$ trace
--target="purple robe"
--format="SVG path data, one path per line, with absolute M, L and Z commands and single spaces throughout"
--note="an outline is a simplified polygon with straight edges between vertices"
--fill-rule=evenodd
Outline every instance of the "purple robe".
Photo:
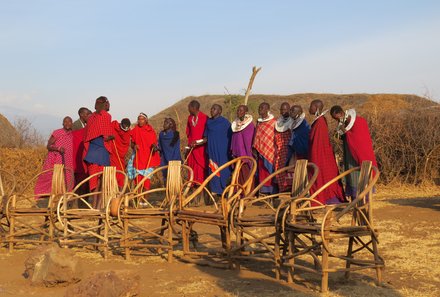
M 255 125 L 251 122 L 247 127 L 240 131 L 232 133 L 231 146 L 231 153 L 234 158 L 242 156 L 248 156 L 253 157 L 252 150 L 252 146 L 253 138 L 255 130 Z

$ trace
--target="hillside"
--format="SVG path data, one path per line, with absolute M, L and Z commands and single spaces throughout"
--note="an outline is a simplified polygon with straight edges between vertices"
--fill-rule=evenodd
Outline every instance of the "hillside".
M 433 107 L 440 108 L 439 104 L 430 100 L 415 95 L 397 94 L 347 94 L 343 95 L 333 94 L 322 94 L 307 93 L 303 94 L 296 94 L 283 96 L 279 95 L 251 95 L 249 99 L 249 109 L 256 119 L 258 105 L 262 102 L 267 102 L 271 105 L 271 109 L 274 114 L 278 116 L 281 103 L 285 102 L 301 105 L 306 113 L 306 115 L 310 102 L 315 99 L 319 99 L 323 101 L 326 109 L 330 109 L 335 104 L 341 105 L 344 108 L 354 108 L 361 114 L 365 112 L 374 113 L 390 112 L 420 109 L 429 109 Z M 210 114 L 210 108 L 214 102 L 223 106 L 223 115 L 231 120 L 235 117 L 235 106 L 243 101 L 242 96 L 218 95 L 206 95 L 195 97 L 187 97 L 181 100 L 150 118 L 150 122 L 157 131 L 161 129 L 164 117 L 172 117 L 178 122 L 180 121 L 180 130 L 183 134 L 188 114 L 187 106 L 190 101 L 195 99 L 199 101 L 201 105 L 201 110 L 208 115 Z M 241 102 L 230 104 L 230 99 Z M 234 110 L 230 108 L 231 104 Z
M 0 114 L 0 147 L 13 147 L 15 144 L 17 140 L 18 135 L 15 129 L 12 125 L 7 119 L 7 118 Z

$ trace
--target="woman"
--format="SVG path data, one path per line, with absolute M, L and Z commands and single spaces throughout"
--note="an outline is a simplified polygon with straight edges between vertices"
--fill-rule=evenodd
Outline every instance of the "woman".
M 71 117 L 67 116 L 63 120 L 63 128 L 53 131 L 47 143 L 48 154 L 43 165 L 43 171 L 48 170 L 53 168 L 55 164 L 64 164 L 65 168 L 73 169 L 73 142 L 72 127 L 73 123 Z M 35 188 L 35 194 L 38 199 L 43 196 L 47 196 L 51 193 L 52 177 L 52 172 L 50 171 L 39 176 Z M 65 177 L 67 190 L 71 190 L 73 186 L 73 174 L 66 174 Z
M 157 136 L 152 126 L 148 124 L 148 116 L 144 113 L 140 113 L 138 117 L 138 122 L 135 128 L 131 132 L 132 145 L 134 150 L 134 154 L 129 162 L 128 169 L 130 179 L 135 179 L 135 183 L 138 184 L 142 179 L 145 176 L 152 172 L 153 168 L 159 166 L 160 162 L 159 154 L 155 150 L 157 143 Z M 143 185 L 144 189 L 148 190 L 150 187 L 150 180 L 146 179 Z
M 159 148 L 161 155 L 161 161 L 160 165 L 163 166 L 168 165 L 168 162 L 174 160 L 181 160 L 180 143 L 180 135 L 176 128 L 176 122 L 171 118 L 164 118 L 163 129 L 159 135 Z

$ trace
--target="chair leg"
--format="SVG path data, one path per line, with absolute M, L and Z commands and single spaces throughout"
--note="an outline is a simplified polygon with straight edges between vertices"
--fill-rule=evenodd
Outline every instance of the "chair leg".
M 280 247 L 280 242 L 281 240 L 279 232 L 277 230 L 275 237 L 274 255 L 275 271 L 275 276 L 277 280 L 280 280 L 281 272 L 281 266 Z
M 347 258 L 351 258 L 352 256 L 353 247 L 354 237 L 350 237 L 349 240 L 348 248 L 347 253 Z M 346 262 L 346 269 L 349 269 L 351 265 L 351 261 L 347 259 Z M 350 270 L 347 270 L 345 273 L 345 278 L 347 278 L 347 280 L 350 276 Z
M 322 248 L 322 272 L 321 291 L 322 293 L 326 293 L 328 290 L 328 266 L 329 255 L 327 250 L 323 247 Z
M 168 253 L 168 263 L 172 263 L 173 259 L 173 234 L 170 224 L 171 226 L 171 222 L 168 219 L 168 226 L 167 230 L 168 234 L 168 246 L 169 244 Z
M 374 259 L 376 264 L 376 267 L 377 281 L 379 285 L 382 283 L 382 267 L 379 267 L 378 264 L 380 262 L 380 258 L 378 252 L 377 241 L 372 235 L 372 242 L 374 255 Z
M 106 260 L 108 259 L 109 249 L 109 228 L 106 222 L 104 221 L 103 220 L 104 228 L 104 240 L 103 244 L 104 252 L 104 259 Z
M 125 252 L 125 256 L 126 260 L 131 260 L 131 252 L 129 244 L 129 223 L 128 219 L 124 219 L 124 238 Z
M 10 220 L 9 237 L 9 242 L 8 246 L 9 250 L 9 253 L 12 253 L 14 249 L 14 241 L 15 223 L 15 217 L 13 216 L 11 216 Z
M 295 238 L 296 236 L 290 231 L 288 231 L 287 240 L 288 249 L 287 252 L 288 257 L 288 261 L 289 267 L 288 265 L 287 281 L 288 283 L 292 283 L 293 282 L 294 272 L 294 266 L 293 268 L 294 262 L 294 257 L 293 257 L 295 246 Z
M 188 223 L 185 221 L 183 221 L 182 224 L 182 239 L 183 251 L 184 255 L 188 254 L 189 252 L 189 238 Z

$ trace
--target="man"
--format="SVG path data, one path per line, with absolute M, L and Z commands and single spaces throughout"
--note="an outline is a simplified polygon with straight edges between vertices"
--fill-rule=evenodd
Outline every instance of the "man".
M 213 104 L 210 111 L 212 117 L 207 120 L 206 128 L 204 134 L 204 142 L 207 142 L 207 147 L 209 163 L 209 175 L 224 164 L 228 162 L 230 158 L 229 151 L 232 131 L 230 122 L 222 116 L 222 107 L 217 104 Z M 218 194 L 222 194 L 227 185 L 231 172 L 230 168 L 228 166 L 209 182 L 211 192 Z
M 92 113 L 89 109 L 85 107 L 81 107 L 78 111 L 79 119 L 76 120 L 73 124 L 72 130 L 75 131 L 83 128 L 86 126 L 89 115 Z
M 311 195 L 328 182 L 339 174 L 337 165 L 328 134 L 328 127 L 326 119 L 324 115 L 327 111 L 322 112 L 324 106 L 322 100 L 313 100 L 310 105 L 309 113 L 317 118 L 312 122 L 309 140 L 309 153 L 308 155 L 309 161 L 317 165 L 319 169 L 319 172 L 316 181 L 311 188 Z M 333 204 L 343 202 L 345 201 L 342 185 L 339 181 L 329 186 L 316 197 L 317 200 L 324 204 Z
M 115 138 L 112 141 L 112 152 L 110 156 L 110 160 L 111 166 L 115 166 L 117 170 L 125 171 L 126 167 L 126 161 L 125 157 L 128 151 L 130 144 L 130 129 L 131 123 L 128 118 L 123 118 L 120 123 L 116 120 L 112 122 L 112 126 Z M 117 172 L 117 178 L 118 185 L 121 189 L 124 185 L 125 178 L 123 174 Z
M 203 140 L 203 136 L 205 129 L 206 124 L 208 117 L 204 113 L 199 110 L 200 106 L 200 102 L 193 100 L 189 103 L 188 108 L 189 114 L 187 122 L 186 133 L 188 141 L 187 154 L 187 162 L 188 166 L 192 168 L 194 173 L 194 180 L 200 183 L 204 181 L 206 175 L 207 163 L 206 153 L 205 150 L 206 146 Z
M 110 153 L 112 150 L 112 144 L 111 142 L 114 138 L 111 122 L 111 116 L 108 112 L 110 109 L 110 104 L 107 97 L 101 96 L 96 99 L 95 106 L 95 112 L 89 117 L 87 125 L 85 129 L 84 143 L 85 151 L 85 156 L 84 160 L 87 165 L 88 174 L 91 175 L 103 171 L 103 166 L 110 166 Z M 96 177 L 90 179 L 89 183 L 90 191 L 93 191 L 101 186 L 101 180 Z M 94 197 L 93 202 L 93 208 L 102 207 L 100 197 Z
M 252 115 L 248 114 L 248 107 L 245 105 L 240 105 L 237 109 L 237 118 L 232 122 L 231 127 L 232 131 L 231 144 L 231 153 L 233 158 L 244 156 L 253 156 L 252 152 L 252 148 L 253 138 L 255 130 L 255 126 L 253 123 L 253 119 Z M 242 183 L 249 178 L 251 168 L 249 163 L 245 163 L 242 167 L 239 177 L 239 182 Z
M 84 161 L 84 149 L 85 127 L 72 131 L 73 139 L 73 158 L 74 162 L 73 165 L 75 180 L 75 186 L 84 180 L 87 176 L 87 166 Z M 88 186 L 89 185 L 85 184 L 78 190 L 78 194 L 84 194 L 88 192 Z M 93 112 L 86 108 L 84 112 L 85 113 L 84 118 L 86 123 Z
M 291 137 L 291 129 L 293 121 L 289 114 L 290 106 L 288 102 L 282 102 L 280 109 L 280 115 L 277 120 L 275 126 L 275 153 L 275 170 L 279 170 L 287 165 L 289 160 L 288 155 L 288 144 Z M 284 172 L 277 175 L 275 181 L 279 192 L 285 192 L 290 190 L 291 184 L 291 179 L 288 178 L 288 172 Z
M 128 170 L 130 179 L 135 179 L 135 183 L 139 184 L 145 176 L 146 176 L 155 169 L 153 168 L 160 165 L 160 156 L 157 147 L 157 138 L 156 133 L 152 126 L 148 122 L 148 117 L 145 113 L 141 112 L 138 117 L 137 125 L 131 130 L 131 135 L 132 145 L 135 152 L 130 161 L 131 165 L 127 166 L 133 169 L 132 170 Z M 143 183 L 143 188 L 146 190 L 150 189 L 150 179 L 146 179 Z
M 344 153 L 344 163 L 345 171 L 361 165 L 364 160 L 372 161 L 373 166 L 377 166 L 376 158 L 374 153 L 372 140 L 370 134 L 367 122 L 364 118 L 356 114 L 355 109 L 350 109 L 344 112 L 340 105 L 336 105 L 331 108 L 330 113 L 333 119 L 339 122 L 338 130 L 338 134 L 342 136 Z M 356 199 L 357 182 L 359 177 L 359 172 L 355 172 L 347 176 L 346 181 L 346 195 Z
M 275 125 L 276 121 L 274 117 L 270 112 L 270 104 L 264 102 L 259 105 L 258 111 L 259 115 L 257 123 L 253 147 L 255 150 L 257 158 L 258 178 L 259 183 L 260 183 L 271 174 L 274 172 L 274 165 L 275 143 L 274 136 L 275 138 Z M 261 189 L 261 193 L 268 194 L 272 194 L 274 189 L 273 180 L 268 180 Z
M 293 164 L 299 159 L 308 159 L 309 142 L 310 126 L 307 122 L 305 118 L 305 114 L 301 106 L 297 105 L 293 105 L 290 110 L 290 116 L 292 119 L 292 131 L 288 146 L 289 147 L 288 158 L 291 162 L 289 163 Z

